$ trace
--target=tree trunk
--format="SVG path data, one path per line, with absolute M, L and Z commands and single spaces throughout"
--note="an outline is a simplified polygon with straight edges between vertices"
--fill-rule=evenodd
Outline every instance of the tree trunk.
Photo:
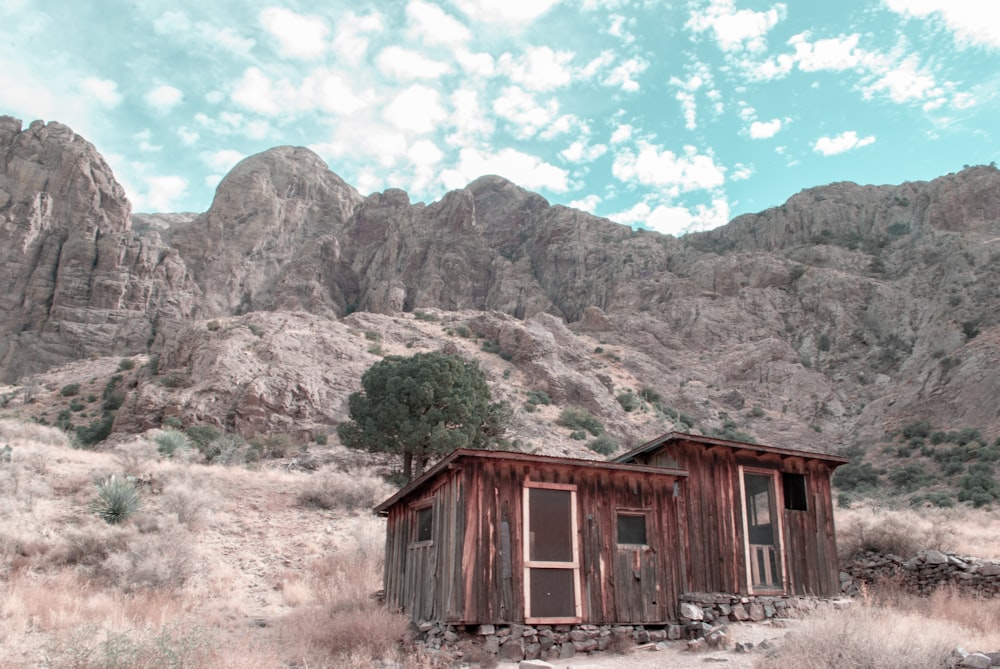
M 407 483 L 412 480 L 412 473 L 413 453 L 408 450 L 403 452 L 403 476 Z
M 416 459 L 416 466 L 415 477 L 418 477 L 422 475 L 427 461 L 427 457 L 425 453 L 420 453 Z

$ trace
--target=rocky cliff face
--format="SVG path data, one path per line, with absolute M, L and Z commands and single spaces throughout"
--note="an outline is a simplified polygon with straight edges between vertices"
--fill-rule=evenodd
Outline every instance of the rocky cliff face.
M 775 444 L 835 446 L 857 443 L 920 416 L 945 429 L 973 426 L 1000 435 L 1000 416 L 983 391 L 998 384 L 1000 279 L 1000 171 L 981 166 L 925 183 L 872 187 L 843 183 L 803 191 L 778 208 L 738 218 L 724 228 L 679 239 L 638 231 L 557 205 L 498 177 L 485 176 L 429 205 L 411 203 L 403 191 L 392 190 L 363 197 L 306 148 L 280 147 L 243 160 L 221 183 L 211 208 L 202 215 L 135 216 L 95 148 L 58 123 L 22 125 L 6 116 L 0 122 L 0 273 L 8 289 L 0 296 L 0 373 L 9 381 L 79 358 L 152 352 L 193 380 L 182 393 L 147 387 L 130 399 L 119 427 L 133 430 L 175 412 L 250 432 L 277 429 L 274 421 L 330 427 L 343 417 L 342 396 L 326 396 L 320 387 L 353 386 L 370 360 L 340 351 L 338 341 L 352 338 L 349 313 L 402 317 L 425 309 L 461 315 L 461 323 L 510 352 L 516 382 L 591 408 L 631 440 L 652 427 L 623 414 L 614 397 L 626 388 L 651 387 L 707 428 L 738 429 Z M 266 313 L 298 325 L 274 325 L 266 366 L 221 361 L 223 352 L 261 341 L 223 338 L 204 324 Z M 426 332 L 411 335 L 411 345 L 444 346 Z M 269 380 L 258 393 L 245 377 Z M 319 349 L 300 360 L 289 351 Z

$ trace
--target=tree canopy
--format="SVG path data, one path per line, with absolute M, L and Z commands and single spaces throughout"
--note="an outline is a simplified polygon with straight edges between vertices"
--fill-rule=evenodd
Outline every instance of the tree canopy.
M 403 475 L 409 481 L 412 475 L 420 475 L 428 458 L 446 454 L 458 448 L 486 448 L 502 442 L 510 410 L 506 403 L 493 403 L 485 376 L 477 362 L 438 352 L 416 354 L 410 357 L 388 356 L 372 365 L 361 377 L 363 390 L 349 396 L 350 421 L 338 425 L 338 436 L 347 447 L 375 452 L 400 453 L 403 458 Z M 416 459 L 416 473 L 412 470 Z

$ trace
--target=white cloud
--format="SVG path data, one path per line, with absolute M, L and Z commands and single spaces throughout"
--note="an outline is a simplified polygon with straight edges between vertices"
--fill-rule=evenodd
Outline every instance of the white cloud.
M 314 60 L 326 53 L 328 29 L 322 18 L 315 16 L 305 16 L 281 7 L 267 7 L 259 13 L 260 24 L 278 41 L 278 52 L 282 57 L 306 60 Z
M 457 49 L 454 54 L 455 59 L 464 72 L 470 75 L 481 78 L 487 78 L 492 77 L 495 73 L 495 62 L 491 54 L 485 53 L 477 53 L 471 52 L 465 49 Z
M 858 34 L 818 40 L 814 42 L 809 42 L 810 33 L 804 32 L 793 36 L 788 42 L 795 50 L 794 59 L 800 70 L 808 72 L 825 70 L 838 71 L 856 68 L 864 57 L 865 53 L 857 48 L 859 38 Z
M 584 211 L 594 214 L 598 205 L 601 203 L 602 199 L 596 195 L 591 194 L 580 199 L 571 201 L 567 206 Z
M 843 132 L 833 137 L 823 136 L 816 141 L 813 147 L 814 152 L 827 156 L 835 155 L 872 144 L 877 140 L 874 136 L 870 136 L 859 138 L 857 132 L 852 130 Z
M 608 86 L 619 86 L 623 91 L 632 92 L 639 90 L 640 86 L 635 77 L 639 75 L 649 67 L 649 62 L 640 57 L 634 57 L 622 63 L 614 68 L 604 79 L 602 83 Z
M 558 103 L 553 98 L 543 104 L 537 102 L 533 96 L 516 86 L 503 88 L 500 96 L 493 102 L 493 110 L 497 115 L 511 123 L 514 127 L 514 135 L 520 139 L 530 138 L 551 124 L 558 114 Z
M 380 33 L 385 29 L 380 15 L 376 12 L 361 16 L 348 11 L 337 23 L 333 44 L 333 48 L 340 60 L 350 65 L 358 65 L 365 57 L 369 43 L 368 35 Z
M 628 124 L 623 124 L 616 127 L 611 136 L 610 141 L 613 144 L 618 144 L 627 141 L 632 137 L 633 127 Z
M 357 91 L 340 71 L 330 68 L 318 68 L 311 71 L 309 75 L 303 82 L 297 93 L 285 93 L 291 96 L 288 101 L 304 109 L 317 108 L 325 112 L 340 115 L 351 115 L 375 104 L 375 94 L 370 91 Z
M 240 151 L 225 149 L 214 151 L 204 152 L 199 155 L 202 162 L 215 172 L 227 173 L 239 162 L 246 156 Z
M 746 165 L 742 163 L 735 163 L 729 173 L 729 181 L 742 181 L 750 178 L 754 172 L 754 167 Z
M 777 3 L 767 10 L 759 12 L 746 9 L 736 10 L 734 0 L 711 0 L 710 4 L 702 11 L 692 11 L 686 27 L 696 33 L 711 31 L 717 43 L 722 50 L 728 52 L 743 50 L 754 52 L 762 52 L 766 47 L 766 35 L 776 24 L 786 16 L 786 6 L 782 3 Z
M 194 145 L 198 141 L 200 136 L 198 132 L 190 130 L 189 128 L 183 126 L 177 130 L 177 134 L 182 143 L 187 146 Z
M 901 62 L 885 66 L 880 74 L 879 79 L 864 89 L 865 99 L 870 98 L 876 93 L 884 92 L 895 102 L 899 103 L 939 96 L 944 93 L 936 84 L 934 76 L 925 69 L 920 68 L 917 56 L 912 54 Z
M 167 113 L 183 100 L 183 92 L 179 89 L 173 86 L 165 84 L 161 84 L 148 91 L 144 97 L 145 103 L 159 113 Z
M 448 64 L 430 59 L 416 51 L 393 45 L 386 48 L 380 52 L 376 59 L 376 65 L 383 74 L 401 80 L 428 79 L 436 79 L 450 72 L 452 68 Z
M 439 44 L 455 46 L 469 42 L 472 37 L 471 32 L 466 26 L 436 5 L 420 0 L 412 0 L 406 6 L 406 14 L 410 24 L 409 32 L 412 38 L 423 44 Z
M 749 126 L 749 134 L 752 139 L 765 139 L 773 137 L 782 129 L 783 123 L 782 119 L 773 119 L 767 122 L 755 121 Z
M 176 209 L 175 202 L 187 194 L 188 181 L 181 176 L 150 176 L 143 179 L 146 186 L 146 191 L 137 196 L 136 208 L 151 212 L 170 212 Z
M 629 19 L 622 15 L 612 15 L 609 18 L 611 24 L 608 30 L 609 34 L 620 39 L 624 45 L 632 44 L 635 40 L 635 35 L 625 28 L 626 24 L 633 26 L 637 23 L 634 17 Z
M 677 236 L 692 232 L 707 230 L 727 224 L 730 214 L 730 208 L 726 197 L 714 197 L 709 205 L 699 204 L 692 210 L 686 207 L 669 204 L 657 204 L 654 208 L 644 201 L 625 211 L 608 216 L 611 220 L 630 225 L 641 225 L 656 231 Z
M 564 192 L 568 190 L 568 172 L 544 161 L 538 157 L 509 148 L 503 149 L 495 153 L 486 153 L 474 148 L 463 148 L 460 153 L 458 164 L 453 168 L 442 172 L 441 179 L 446 188 L 455 189 L 463 187 L 480 176 L 494 174 L 502 176 L 523 187 L 531 189 L 547 189 L 554 192 Z
M 588 162 L 595 160 L 607 152 L 607 146 L 602 144 L 593 145 L 589 145 L 585 139 L 581 139 L 573 142 L 565 149 L 558 154 L 569 162 L 573 163 Z
M 955 34 L 956 40 L 960 45 L 972 44 L 996 49 L 1000 47 L 1000 4 L 993 2 L 985 2 L 981 0 L 885 0 L 885 4 L 891 10 L 902 15 L 924 18 L 935 14 Z
M 383 110 L 382 117 L 399 131 L 424 134 L 432 132 L 441 122 L 447 118 L 447 114 L 441 103 L 440 94 L 435 90 L 423 85 L 412 85 L 398 94 Z
M 565 86 L 573 80 L 570 65 L 575 53 L 568 51 L 556 51 L 546 46 L 541 47 L 528 47 L 525 53 L 515 58 L 509 52 L 502 55 L 498 63 L 499 70 L 509 75 L 512 81 L 530 90 L 547 91 Z
M 102 106 L 108 109 L 112 109 L 118 106 L 123 100 L 123 96 L 118 92 L 117 83 L 111 80 L 103 79 L 95 77 L 86 77 L 80 83 L 80 87 L 83 92 L 94 99 Z
M 279 100 L 289 101 L 289 97 L 295 98 L 287 88 L 279 94 L 270 78 L 257 67 L 249 67 L 244 72 L 240 80 L 236 82 L 235 87 L 231 95 L 234 102 L 248 109 L 264 115 L 276 115 L 282 111 L 282 105 Z
M 513 26 L 529 22 L 545 14 L 561 0 L 452 0 L 454 4 L 471 19 L 479 22 L 504 24 Z
M 451 94 L 449 101 L 453 112 L 448 122 L 455 130 L 445 138 L 449 145 L 458 147 L 470 145 L 492 135 L 495 126 L 491 116 L 485 113 L 480 104 L 477 91 L 470 89 L 460 89 Z
M 666 187 L 672 198 L 683 192 L 717 188 L 723 184 L 725 168 L 716 164 L 711 154 L 699 154 L 694 146 L 685 146 L 683 155 L 678 155 L 673 152 L 641 140 L 637 143 L 638 153 L 630 149 L 626 149 L 617 154 L 613 163 L 612 172 L 615 177 L 624 182 L 635 182 L 649 186 Z
M 162 150 L 162 145 L 156 145 L 152 144 L 152 133 L 149 129 L 145 129 L 137 133 L 133 134 L 132 138 L 138 142 L 137 146 L 140 152 L 147 153 L 156 153 Z
M 186 43 L 191 42 L 201 45 L 221 49 L 238 55 L 247 56 L 256 43 L 253 39 L 244 37 L 230 27 L 220 28 L 206 21 L 192 22 L 183 11 L 166 11 L 153 22 L 154 32 L 161 35 L 170 35 Z

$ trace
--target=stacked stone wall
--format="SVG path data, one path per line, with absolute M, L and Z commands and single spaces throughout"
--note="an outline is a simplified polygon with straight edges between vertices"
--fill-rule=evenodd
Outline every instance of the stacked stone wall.
M 908 591 L 923 595 L 928 594 L 942 587 L 949 587 L 964 593 L 981 597 L 1000 597 L 1000 562 L 992 561 L 933 550 L 925 550 L 910 558 L 904 558 L 896 555 L 868 552 L 849 561 L 844 565 L 841 575 L 842 590 L 845 594 L 856 595 L 862 585 L 894 584 Z

